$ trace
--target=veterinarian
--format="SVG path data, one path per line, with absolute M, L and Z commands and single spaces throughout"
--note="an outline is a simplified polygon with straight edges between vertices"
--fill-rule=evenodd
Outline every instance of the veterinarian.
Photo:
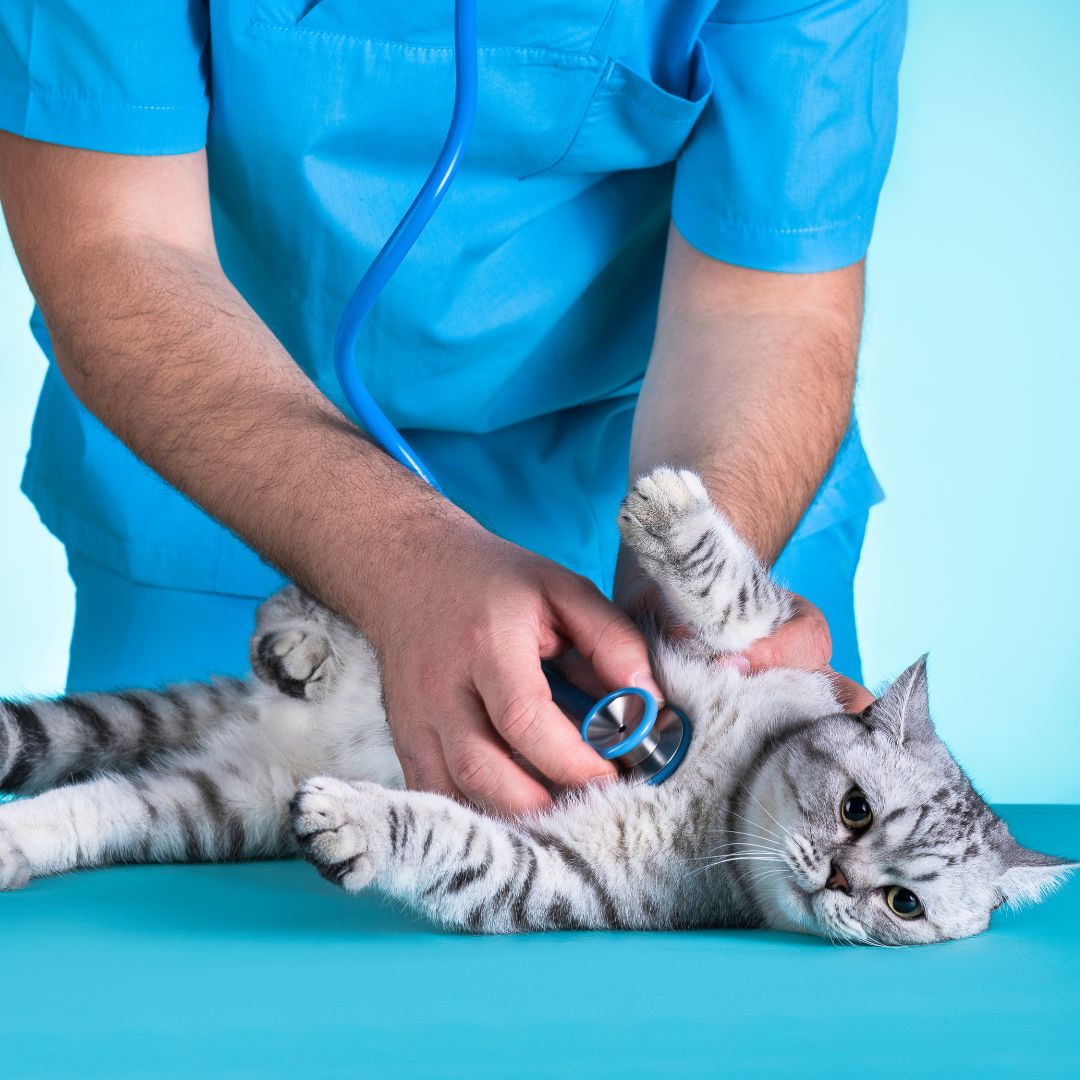
M 629 3 L 480 4 L 480 110 L 471 148 L 456 186 L 364 327 L 357 355 L 365 382 L 453 497 L 445 503 L 364 439 L 345 414 L 330 360 L 330 337 L 348 293 L 425 176 L 444 133 L 453 89 L 450 0 L 371 3 L 335 0 L 147 0 L 142 3 L 4 0 L 0 27 L 0 200 L 37 305 L 31 326 L 49 361 L 23 483 L 46 525 L 66 546 L 77 594 L 69 686 L 100 689 L 244 670 L 254 607 L 288 575 L 355 622 L 380 650 L 390 719 L 409 783 L 517 809 L 544 804 L 546 792 L 508 759 L 514 746 L 552 780 L 577 785 L 608 771 L 551 704 L 538 659 L 573 644 L 603 684 L 651 683 L 644 641 L 605 596 L 617 572 L 616 512 L 630 474 L 667 462 L 695 468 L 743 534 L 805 602 L 795 621 L 733 663 L 745 668 L 829 663 L 859 678 L 851 588 L 869 508 L 881 497 L 851 416 L 866 249 L 892 145 L 905 12 L 899 0 L 675 0 Z M 650 602 L 625 558 L 615 588 L 624 605 Z

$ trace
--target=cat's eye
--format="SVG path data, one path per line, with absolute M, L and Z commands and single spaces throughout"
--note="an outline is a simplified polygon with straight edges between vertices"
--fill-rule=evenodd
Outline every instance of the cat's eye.
M 924 913 L 923 907 L 917 896 L 909 890 L 901 886 L 894 885 L 888 888 L 886 894 L 886 901 L 890 909 L 899 917 L 905 919 L 916 919 Z
M 848 828 L 855 830 L 864 830 L 870 825 L 873 819 L 873 813 L 867 797 L 861 790 L 855 788 L 848 792 L 841 803 L 840 812 L 841 819 Z

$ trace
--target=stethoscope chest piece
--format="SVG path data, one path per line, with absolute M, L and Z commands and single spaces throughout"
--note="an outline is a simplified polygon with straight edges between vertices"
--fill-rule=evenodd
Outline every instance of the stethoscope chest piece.
M 583 739 L 604 758 L 615 762 L 629 779 L 650 784 L 659 784 L 668 778 L 683 760 L 690 741 L 690 723 L 685 714 L 675 706 L 666 705 L 660 710 L 650 692 L 634 687 L 614 691 L 594 704 L 582 720 L 581 731 Z

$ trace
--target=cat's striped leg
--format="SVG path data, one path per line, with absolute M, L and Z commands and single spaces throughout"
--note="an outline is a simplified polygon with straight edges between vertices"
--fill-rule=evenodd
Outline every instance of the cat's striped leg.
M 314 778 L 302 785 L 293 802 L 293 826 L 304 853 L 324 877 L 352 892 L 371 884 L 406 902 L 439 923 L 476 932 L 502 933 L 550 929 L 605 928 L 642 924 L 643 914 L 636 909 L 637 898 L 614 886 L 573 844 L 545 832 L 490 819 L 445 797 L 428 793 L 391 791 L 371 783 Z
M 129 775 L 113 774 L 56 788 L 31 798 L 0 805 L 0 889 L 19 888 L 32 878 L 80 868 L 122 863 L 224 861 L 289 855 L 296 850 L 289 823 L 288 802 L 296 786 L 293 774 L 266 762 L 214 760 L 207 754 L 176 755 L 165 771 L 141 771 Z
M 711 500 L 699 477 L 691 471 L 659 468 L 639 479 L 625 498 L 618 520 L 623 539 L 635 553 L 647 573 L 657 582 L 672 613 L 711 652 L 738 652 L 770 633 L 793 614 L 791 597 L 770 579 L 769 573 Z
M 85 693 L 61 698 L 24 701 L 0 701 L 0 791 L 23 793 L 38 792 L 80 776 L 145 767 L 161 754 L 194 746 L 202 733 L 244 713 L 250 706 L 254 689 L 250 681 L 218 680 L 209 684 L 180 684 L 161 691 L 132 691 L 120 693 Z

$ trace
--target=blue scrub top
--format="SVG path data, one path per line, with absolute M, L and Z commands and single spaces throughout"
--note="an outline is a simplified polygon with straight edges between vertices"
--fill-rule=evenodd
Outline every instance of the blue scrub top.
M 480 1 L 479 110 L 474 137 L 456 185 L 360 332 L 358 362 L 371 391 L 458 502 L 498 533 L 609 585 L 617 547 L 616 508 L 625 489 L 631 416 L 651 347 L 669 217 L 692 245 L 717 258 L 758 269 L 807 272 L 849 265 L 865 254 L 893 140 L 905 11 L 902 0 L 582 0 Z M 453 89 L 452 0 L 140 0 L 5 0 L 0 7 L 0 127 L 34 139 L 115 153 L 174 154 L 207 148 L 216 238 L 225 272 L 305 371 L 346 412 L 330 363 L 333 328 L 351 289 L 412 198 L 438 150 L 448 121 Z M 281 580 L 258 556 L 153 474 L 81 407 L 51 363 L 34 426 L 24 485 L 46 524 L 71 550 L 141 583 L 253 596 L 265 595 Z M 864 511 L 880 494 L 854 428 L 796 535 L 805 536 Z M 34 332 L 49 355 L 48 332 L 35 314 Z

